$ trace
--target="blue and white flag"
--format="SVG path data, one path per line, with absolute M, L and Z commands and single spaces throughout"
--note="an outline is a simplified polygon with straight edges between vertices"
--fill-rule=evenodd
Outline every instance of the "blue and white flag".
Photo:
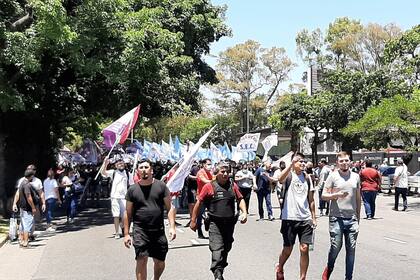
M 195 145 L 190 149 L 188 153 L 185 154 L 184 159 L 175 173 L 170 179 L 167 184 L 168 187 L 171 192 L 177 192 L 183 189 L 184 182 L 185 178 L 190 174 L 190 171 L 197 153 L 202 145 L 216 126 L 213 126 L 207 133 L 203 135 Z

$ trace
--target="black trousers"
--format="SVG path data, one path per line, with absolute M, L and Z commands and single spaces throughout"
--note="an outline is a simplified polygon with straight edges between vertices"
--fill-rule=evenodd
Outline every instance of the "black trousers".
M 240 191 L 242 195 L 246 205 L 247 213 L 249 213 L 249 203 L 252 191 L 252 188 L 240 188 Z M 239 203 L 238 205 L 238 210 L 239 208 Z
M 396 187 L 395 190 L 395 209 L 398 209 L 399 200 L 399 196 L 401 195 L 403 200 L 403 207 L 406 208 L 407 208 L 408 204 L 407 203 L 407 193 L 408 189 L 406 188 L 400 188 Z
M 217 221 L 211 220 L 209 230 L 209 248 L 212 254 L 211 272 L 215 273 L 218 269 L 222 274 L 224 269 L 228 265 L 227 260 L 228 254 L 232 247 L 233 240 L 233 235 L 235 224 L 232 218 L 232 221 L 226 220 Z

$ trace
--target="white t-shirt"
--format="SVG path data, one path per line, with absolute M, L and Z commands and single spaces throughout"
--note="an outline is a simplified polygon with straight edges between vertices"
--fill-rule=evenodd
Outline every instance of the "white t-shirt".
M 273 177 L 274 178 L 277 180 L 279 179 L 280 175 L 282 171 L 281 169 L 278 169 L 274 172 Z M 281 190 L 282 186 L 282 184 L 278 181 L 277 182 L 277 186 L 278 190 Z
M 321 170 L 319 174 L 318 188 L 320 189 L 324 187 L 324 183 L 325 183 L 328 177 L 331 170 L 328 166 L 325 165 Z
M 38 191 L 42 191 L 43 190 L 43 186 L 42 182 L 39 178 L 35 177 L 34 177 L 30 183 L 33 188 Z M 20 188 L 19 187 L 21 183 L 25 178 L 26 177 L 23 177 L 19 179 L 17 183 L 16 188 Z
M 395 170 L 394 177 L 395 179 L 398 175 L 399 177 L 399 178 L 396 186 L 394 187 L 403 188 L 408 188 L 408 172 L 407 167 L 404 163 L 402 166 L 398 166 Z
M 58 184 L 56 180 L 48 178 L 44 180 L 44 186 L 45 198 L 46 200 L 52 198 L 53 198 L 57 199 L 55 189 L 58 188 Z
M 130 173 L 128 179 L 127 177 L 127 173 L 124 169 L 123 171 L 117 170 L 107 170 L 106 172 L 106 176 L 110 178 L 113 178 L 110 197 L 114 199 L 125 199 L 128 187 L 127 180 L 129 180 L 129 185 L 135 184 L 132 177 Z M 115 176 L 113 176 L 113 175 L 115 171 Z
M 298 175 L 291 171 L 292 179 L 285 196 L 284 201 L 284 205 L 281 214 L 281 219 L 285 220 L 304 221 L 312 219 L 311 215 L 310 206 L 308 200 L 308 191 L 314 191 L 312 182 L 309 177 L 310 184 L 309 187 L 305 177 L 304 172 Z M 285 186 L 286 182 L 282 185 Z
M 253 184 L 253 175 L 251 171 L 248 171 L 240 170 L 235 174 L 238 176 L 244 178 L 236 182 L 240 188 L 251 188 Z

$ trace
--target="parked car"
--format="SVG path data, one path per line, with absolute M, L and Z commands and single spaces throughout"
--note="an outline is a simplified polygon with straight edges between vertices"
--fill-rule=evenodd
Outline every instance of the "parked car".
M 378 168 L 380 173 L 381 173 L 382 177 L 381 189 L 384 190 L 389 190 L 389 194 L 390 193 L 392 188 L 393 188 L 393 180 L 396 167 L 397 166 L 386 166 Z
M 420 171 L 416 171 L 412 176 L 408 176 L 408 183 L 409 193 L 418 193 L 420 186 Z

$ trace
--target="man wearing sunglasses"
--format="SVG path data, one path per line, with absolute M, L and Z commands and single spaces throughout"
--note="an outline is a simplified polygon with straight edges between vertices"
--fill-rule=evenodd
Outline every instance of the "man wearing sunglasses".
M 136 184 L 130 186 L 127 192 L 126 199 L 126 210 L 124 216 L 124 243 L 127 248 L 131 248 L 132 240 L 129 234 L 129 229 L 131 221 L 133 220 L 133 245 L 135 250 L 136 266 L 136 274 L 137 280 L 147 280 L 147 262 L 149 257 L 154 259 L 154 279 L 160 279 L 165 267 L 165 261 L 168 250 L 168 242 L 165 234 L 164 225 L 164 207 L 168 212 L 168 219 L 170 224 L 169 233 L 169 237 L 171 241 L 176 238 L 175 221 L 175 211 L 171 204 L 171 199 L 170 192 L 166 184 L 159 180 L 153 178 L 152 163 L 147 160 L 141 160 L 138 165 L 137 171 L 139 180 Z
M 358 174 L 350 170 L 350 160 L 349 155 L 345 152 L 341 152 L 337 154 L 337 164 L 338 170 L 331 173 L 327 179 L 322 195 L 323 200 L 331 201 L 329 217 L 329 228 L 331 245 L 329 250 L 327 267 L 325 268 L 322 276 L 322 280 L 328 280 L 334 268 L 336 259 L 341 249 L 344 236 L 346 252 L 346 260 L 345 279 L 349 280 L 353 279 L 353 271 L 354 267 L 356 243 L 359 230 L 361 203 L 360 178 Z
M 205 184 L 194 207 L 192 217 L 190 223 L 190 228 L 195 231 L 197 228 L 197 216 L 202 205 L 205 205 L 209 212 L 210 221 L 209 232 L 209 247 L 212 254 L 212 258 L 211 271 L 213 272 L 215 280 L 223 280 L 223 273 L 226 266 L 228 265 L 227 260 L 228 254 L 232 247 L 234 228 L 239 216 L 235 214 L 235 200 L 239 205 L 241 212 L 239 219 L 241 223 L 246 223 L 247 219 L 247 212 L 245 203 L 237 185 L 229 180 L 229 164 L 221 162 L 217 165 L 213 173 L 217 179 L 209 183 Z

